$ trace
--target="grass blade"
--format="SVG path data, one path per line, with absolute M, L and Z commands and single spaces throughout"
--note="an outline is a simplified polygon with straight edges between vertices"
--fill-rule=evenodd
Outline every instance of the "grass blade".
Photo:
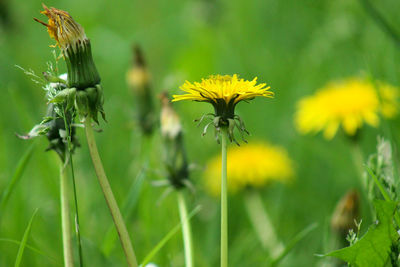
M 4 190 L 1 198 L 0 207 L 0 212 L 3 210 L 6 204 L 18 181 L 19 181 L 23 174 L 30 159 L 33 152 L 34 144 L 31 144 L 27 150 L 19 161 L 12 177 L 8 184 Z
M 38 210 L 39 209 L 36 209 L 31 218 L 25 231 L 22 239 L 20 244 L 16 259 L 14 267 L 19 267 L 22 260 L 22 258 L 27 242 L 30 232 L 33 220 Z
M 285 248 L 283 252 L 275 259 L 274 259 L 270 265 L 271 266 L 277 266 L 280 261 L 292 250 L 294 246 L 304 238 L 312 231 L 316 228 L 318 224 L 316 223 L 314 223 L 308 226 L 297 234 L 288 244 Z
M 161 249 L 180 229 L 181 227 L 181 223 L 179 223 L 169 232 L 168 232 L 164 238 L 160 240 L 154 248 L 149 252 L 140 265 L 142 267 L 146 266 L 150 261 Z M 188 217 L 188 221 L 189 220 L 201 210 L 201 207 L 199 206 L 195 207 L 190 213 Z
M 33 252 L 34 252 L 42 256 L 46 257 L 52 261 L 58 266 L 62 266 L 56 259 L 50 256 L 49 256 L 44 252 L 28 244 L 27 243 L 25 247 Z M 0 242 L 6 242 L 18 245 L 19 247 L 21 244 L 21 242 L 17 240 L 5 238 L 0 238 Z

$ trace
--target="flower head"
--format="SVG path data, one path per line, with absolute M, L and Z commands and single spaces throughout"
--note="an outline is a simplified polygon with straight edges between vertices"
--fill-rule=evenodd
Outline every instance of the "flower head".
M 294 176 L 293 164 L 285 149 L 281 147 L 259 142 L 260 143 L 249 144 L 240 148 L 235 147 L 228 150 L 227 159 L 228 189 L 232 192 L 236 192 L 247 187 L 262 187 L 274 181 L 287 182 Z M 221 157 L 217 156 L 208 163 L 204 176 L 207 189 L 212 194 L 217 196 L 220 192 L 221 182 L 220 178 L 221 164 Z
M 161 94 L 160 93 L 160 97 L 162 108 L 161 106 L 160 123 L 161 133 L 163 137 L 169 140 L 173 140 L 179 137 L 182 133 L 182 127 L 179 116 L 173 108 L 170 102 L 170 100 L 167 93 L 165 92 Z
M 105 120 L 105 114 L 103 108 L 103 92 L 100 83 L 100 78 L 93 60 L 90 41 L 86 36 L 83 27 L 72 18 L 68 12 L 54 8 L 49 8 L 43 4 L 44 9 L 41 13 L 48 17 L 48 24 L 37 19 L 35 20 L 47 27 L 48 32 L 51 38 L 55 39 L 61 50 L 67 66 L 67 77 L 66 88 L 53 98 L 52 102 L 56 103 L 65 103 L 68 109 L 74 106 L 81 118 L 91 117 L 94 121 L 98 122 L 98 113 L 100 113 Z
M 151 89 L 150 82 L 150 76 L 146 66 L 145 58 L 139 46 L 135 45 L 133 48 L 133 53 L 134 55 L 132 67 L 128 71 L 126 76 L 127 82 L 135 97 L 136 103 L 139 126 L 144 134 L 149 135 L 152 133 L 156 122 L 155 115 L 155 110 L 153 100 L 153 93 Z
M 193 188 L 189 180 L 189 166 L 184 144 L 183 134 L 179 116 L 174 109 L 167 93 L 163 92 L 160 96 L 161 104 L 162 105 L 160 117 L 161 131 L 164 151 L 164 155 L 163 159 L 167 172 L 168 184 L 173 186 L 176 189 L 181 189 L 185 187 Z
M 357 190 L 351 190 L 344 195 L 340 200 L 337 205 L 331 219 L 331 226 L 332 230 L 336 232 L 342 236 L 342 237 L 346 237 L 350 229 L 354 229 L 356 225 L 355 226 L 355 221 L 357 221 L 359 216 L 360 205 L 359 194 Z
M 325 138 L 330 139 L 334 137 L 341 125 L 346 134 L 350 136 L 354 136 L 364 123 L 377 127 L 379 123 L 379 113 L 388 118 L 395 116 L 398 109 L 397 101 L 398 95 L 397 90 L 393 87 L 383 83 L 378 83 L 378 90 L 376 90 L 373 84 L 368 81 L 356 78 L 352 78 L 338 82 L 330 83 L 319 91 L 314 95 L 303 98 L 298 103 L 298 108 L 295 117 L 295 121 L 298 131 L 304 134 L 323 131 Z
M 79 24 L 70 16 L 68 12 L 51 7 L 50 9 L 45 5 L 43 4 L 44 11 L 40 12 L 48 17 L 48 23 L 43 22 L 35 18 L 36 21 L 42 24 L 47 27 L 48 32 L 51 38 L 55 39 L 60 48 L 65 49 L 70 46 L 74 47 L 82 42 L 87 39 L 83 27 Z
M 187 94 L 179 95 L 173 95 L 173 101 L 192 100 L 202 102 L 207 102 L 212 104 L 215 111 L 213 123 L 217 130 L 221 127 L 229 127 L 229 137 L 234 141 L 233 132 L 235 126 L 242 132 L 246 132 L 244 125 L 235 113 L 235 106 L 241 101 L 250 100 L 258 96 L 267 97 L 273 97 L 273 92 L 269 91 L 270 87 L 267 87 L 265 83 L 257 84 L 257 78 L 254 78 L 251 82 L 240 78 L 235 73 L 233 76 L 227 75 L 212 75 L 200 82 L 196 82 L 192 83 L 187 81 L 179 88 Z M 236 125 L 235 119 L 238 119 L 239 123 Z

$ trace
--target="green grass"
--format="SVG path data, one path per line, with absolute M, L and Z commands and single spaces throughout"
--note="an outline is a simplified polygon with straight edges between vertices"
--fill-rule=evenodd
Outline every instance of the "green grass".
M 400 50 L 366 13 L 358 0 L 321 1 L 273 0 L 242 1 L 238 0 L 156 1 L 142 1 L 70 0 L 45 3 L 68 11 L 84 28 L 91 41 L 95 61 L 102 79 L 108 123 L 101 123 L 102 133 L 95 133 L 103 163 L 118 203 L 122 207 L 138 174 L 142 170 L 141 139 L 135 120 L 135 101 L 125 82 L 125 74 L 131 62 L 131 46 L 134 42 L 142 45 L 152 76 L 152 86 L 157 93 L 165 89 L 175 94 L 185 79 L 194 80 L 215 73 L 238 74 L 245 78 L 257 77 L 271 86 L 276 95 L 274 99 L 257 99 L 250 104 L 242 103 L 236 108 L 252 135 L 247 140 L 264 140 L 286 147 L 296 164 L 296 181 L 289 186 L 272 185 L 262 190 L 262 197 L 280 239 L 287 245 L 303 229 L 314 222 L 320 225 L 308 235 L 280 262 L 281 266 L 314 266 L 320 259 L 314 255 L 325 253 L 324 238 L 329 228 L 327 223 L 339 198 L 349 189 L 359 187 L 357 169 L 353 164 L 348 142 L 339 136 L 329 142 L 318 136 L 300 136 L 292 125 L 297 99 L 313 92 L 328 81 L 364 73 L 400 86 Z M 45 20 L 40 13 L 42 1 L 8 1 L 11 21 L 7 28 L 0 27 L 0 159 L 0 193 L 4 193 L 18 163 L 31 144 L 16 138 L 15 133 L 24 133 L 41 120 L 46 110 L 44 91 L 14 65 L 32 69 L 38 74 L 46 70 L 46 62 L 52 60 L 51 41 L 44 27 L 33 21 L 33 16 Z M 35 209 L 39 208 L 28 244 L 46 254 L 47 258 L 29 249 L 24 250 L 22 266 L 55 266 L 53 259 L 62 264 L 57 156 L 52 152 L 44 152 L 48 142 L 43 138 L 35 142 L 35 151 L 26 167 L 23 178 L 16 184 L 0 217 L 0 238 L 20 240 Z M 83 131 L 77 130 L 81 146 L 74 155 L 84 261 L 92 266 L 125 266 L 124 254 L 117 240 L 107 259 L 101 252 L 105 235 L 112 222 L 93 169 Z M 148 145 L 149 167 L 138 199 L 126 221 L 139 263 L 179 221 L 176 199 L 171 195 L 157 203 L 164 189 L 151 186 L 151 180 L 163 178 L 165 171 L 161 163 L 161 140 L 157 132 L 151 145 Z M 207 195 L 202 184 L 202 170 L 192 172 L 191 178 L 197 189 L 196 194 L 187 198 L 188 211 L 201 204 L 202 210 L 191 219 L 196 266 L 219 266 L 219 201 Z M 258 266 L 267 259 L 247 218 L 241 195 L 229 198 L 229 248 L 230 266 Z M 182 117 L 189 160 L 201 166 L 220 151 L 211 132 L 202 138 L 202 129 L 195 127 L 194 119 L 211 110 L 211 105 L 196 103 L 178 103 L 174 106 Z M 399 143 L 400 117 L 377 129 L 364 126 L 361 145 L 365 156 L 374 151 L 378 134 L 390 137 L 395 144 Z M 161 266 L 184 266 L 182 236 L 176 233 L 151 260 Z M 400 29 L 399 2 L 392 0 L 373 2 L 394 28 Z M 0 266 L 13 266 L 19 246 L 0 241 Z M 369 217 L 366 201 L 363 195 L 363 218 L 367 226 Z M 65 71 L 64 64 L 60 62 L 61 71 Z

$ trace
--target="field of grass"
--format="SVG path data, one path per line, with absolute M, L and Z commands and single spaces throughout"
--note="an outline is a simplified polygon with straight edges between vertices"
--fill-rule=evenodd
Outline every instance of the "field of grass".
M 264 205 L 279 238 L 286 244 L 299 232 L 314 222 L 319 225 L 293 248 L 280 266 L 318 266 L 322 260 L 315 255 L 329 251 L 330 219 L 339 199 L 350 189 L 357 188 L 362 192 L 348 140 L 340 130 L 333 140 L 326 140 L 320 135 L 301 135 L 296 131 L 294 120 L 297 102 L 331 81 L 359 75 L 364 75 L 400 86 L 400 47 L 364 9 L 361 0 L 316 1 L 278 0 L 241 1 L 237 0 L 155 1 L 55 0 L 44 4 L 68 11 L 83 27 L 92 44 L 93 56 L 102 80 L 107 121 L 100 121 L 101 133 L 95 133 L 99 152 L 116 198 L 121 207 L 129 197 L 134 206 L 126 221 L 139 263 L 179 221 L 179 216 L 175 192 L 160 200 L 165 188 L 153 187 L 152 181 L 165 178 L 166 171 L 162 161 L 162 142 L 158 127 L 151 138 L 143 137 L 137 122 L 136 101 L 126 82 L 126 73 L 132 63 L 132 44 L 141 45 L 151 76 L 151 86 L 155 95 L 167 89 L 172 94 L 180 93 L 179 86 L 187 80 L 196 81 L 211 74 L 237 74 L 246 79 L 257 77 L 260 82 L 266 82 L 276 94 L 273 99 L 258 98 L 249 103 L 240 103 L 236 109 L 250 131 L 249 142 L 264 141 L 285 147 L 294 163 L 295 176 L 291 184 L 272 184 L 260 189 Z M 22 176 L 15 185 L 7 204 L 0 209 L 0 266 L 13 266 L 20 246 L 9 240 L 21 241 L 32 214 L 37 210 L 27 243 L 42 253 L 25 248 L 21 266 L 63 266 L 59 194 L 59 160 L 55 152 L 45 152 L 48 143 L 45 137 L 27 141 L 16 138 L 15 133 L 26 133 L 41 120 L 46 111 L 45 91 L 14 65 L 33 70 L 39 75 L 48 68 L 46 63 L 53 60 L 53 44 L 44 27 L 33 21 L 33 16 L 45 20 L 40 13 L 42 0 L 18 1 L 0 0 L 1 9 L 7 11 L 8 19 L 0 24 L 0 185 L 0 194 L 5 192 L 21 159 L 33 143 L 33 151 Z M 201 211 L 191 219 L 195 266 L 219 266 L 219 200 L 209 195 L 204 187 L 203 174 L 207 161 L 220 153 L 220 146 L 215 143 L 212 129 L 202 138 L 202 129 L 192 121 L 213 110 L 208 103 L 178 102 L 173 104 L 182 119 L 186 149 L 189 161 L 198 167 L 189 174 L 197 192 L 185 191 L 188 209 L 201 205 Z M 97 181 L 83 129 L 77 129 L 80 145 L 73 156 L 74 162 L 84 261 L 86 266 L 126 266 L 124 255 L 118 240 L 114 239 L 108 256 L 101 252 L 106 234 L 112 226 L 112 220 Z M 241 193 L 229 195 L 229 266 L 267 266 L 268 254 L 261 246 L 247 215 Z M 400 120 L 399 116 L 383 122 L 376 128 L 364 125 L 360 139 L 364 160 L 375 151 L 378 134 L 391 140 L 396 153 L 399 138 Z M 185 266 L 181 231 L 178 231 L 151 260 L 159 266 Z M 392 27 L 400 32 L 400 1 L 384 0 L 373 3 Z M 371 221 L 366 195 L 361 192 L 361 204 L 364 232 Z M 131 185 L 137 186 L 144 179 L 137 192 L 131 193 Z M 59 59 L 60 72 L 66 71 L 64 61 Z M 159 99 L 155 100 L 158 115 L 160 110 Z

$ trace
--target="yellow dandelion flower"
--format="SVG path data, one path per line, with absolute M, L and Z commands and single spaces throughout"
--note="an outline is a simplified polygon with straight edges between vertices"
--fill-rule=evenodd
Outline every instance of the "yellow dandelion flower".
M 343 81 L 330 83 L 320 90 L 314 95 L 303 98 L 298 102 L 298 106 L 295 118 L 295 123 L 299 132 L 305 134 L 323 131 L 324 137 L 331 140 L 335 135 L 341 125 L 347 135 L 354 136 L 364 123 L 374 127 L 379 126 L 379 113 L 388 118 L 392 117 L 397 113 L 398 107 L 397 103 L 398 93 L 396 88 L 383 83 L 378 83 L 378 92 L 371 82 L 357 78 L 351 78 Z
M 51 38 L 55 39 L 58 45 L 63 49 L 65 49 L 69 46 L 75 48 L 74 46 L 87 39 L 83 27 L 79 24 L 72 18 L 68 12 L 51 7 L 50 9 L 45 5 L 43 4 L 44 11 L 40 12 L 48 17 L 48 23 L 43 22 L 35 18 L 36 21 L 42 24 L 47 27 L 48 32 Z
M 273 181 L 286 182 L 290 181 L 294 174 L 293 164 L 285 149 L 279 146 L 275 146 L 260 142 L 246 145 L 242 147 L 235 147 L 228 149 L 227 162 L 227 170 L 228 188 L 230 192 L 234 193 L 246 187 L 261 187 L 266 185 Z M 207 168 L 204 174 L 205 184 L 207 189 L 212 195 L 217 196 L 220 194 L 221 182 L 220 176 L 221 168 L 221 156 L 217 156 L 209 161 Z
M 250 81 L 239 78 L 237 74 L 231 75 L 211 75 L 206 79 L 202 79 L 201 82 L 196 82 L 192 83 L 187 81 L 179 88 L 187 94 L 179 95 L 173 95 L 173 101 L 192 100 L 202 102 L 207 102 L 212 104 L 215 111 L 213 123 L 218 132 L 221 127 L 228 127 L 229 131 L 228 131 L 230 139 L 235 141 L 233 134 L 233 130 L 236 126 L 243 136 L 243 132 L 247 132 L 241 119 L 235 113 L 235 106 L 241 101 L 250 100 L 258 96 L 265 97 L 273 97 L 273 92 L 269 91 L 270 87 L 265 84 L 266 83 L 257 84 L 257 77 Z

